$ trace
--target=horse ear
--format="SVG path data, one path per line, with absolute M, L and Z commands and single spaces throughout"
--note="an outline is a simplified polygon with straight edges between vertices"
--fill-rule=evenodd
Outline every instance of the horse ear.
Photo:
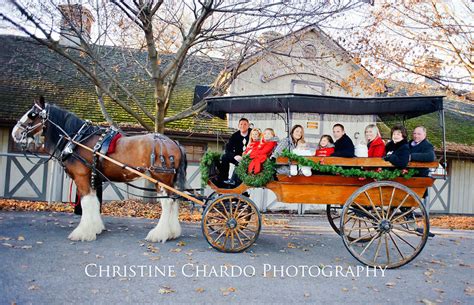
M 43 109 L 45 108 L 45 100 L 44 96 L 40 96 L 38 101 L 37 99 L 35 102 L 35 103 Z

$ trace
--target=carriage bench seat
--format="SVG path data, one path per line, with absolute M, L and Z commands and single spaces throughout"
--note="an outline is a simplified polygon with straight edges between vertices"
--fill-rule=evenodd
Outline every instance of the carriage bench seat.
M 343 204 L 349 196 L 359 188 L 374 181 L 373 179 L 361 179 L 354 177 L 347 177 L 322 174 L 324 175 L 300 176 L 277 175 L 277 181 L 270 182 L 267 187 L 275 193 L 280 201 L 287 203 L 309 203 L 332 204 Z M 317 157 L 306 157 L 316 162 L 321 162 L 326 165 L 333 165 L 349 167 L 363 167 L 367 169 L 373 169 L 381 167 L 387 168 L 395 168 L 392 164 L 380 158 L 365 158 Z M 400 177 L 393 180 L 410 188 L 420 197 L 425 193 L 426 189 L 434 184 L 434 179 L 430 177 L 414 177 L 407 179 Z M 437 168 L 440 164 L 435 160 L 434 162 L 410 162 L 406 168 Z M 280 157 L 275 161 L 279 165 L 288 165 L 288 158 Z
M 333 165 L 351 167 L 362 167 L 366 168 L 375 167 L 394 167 L 390 162 L 386 161 L 382 158 L 355 157 L 353 158 L 331 157 L 304 157 L 315 162 L 320 162 L 326 165 Z M 440 165 L 438 161 L 431 162 L 409 162 L 407 168 L 436 168 Z M 277 165 L 288 165 L 288 158 L 284 157 L 278 157 L 276 161 Z M 296 164 L 296 161 L 291 163 Z

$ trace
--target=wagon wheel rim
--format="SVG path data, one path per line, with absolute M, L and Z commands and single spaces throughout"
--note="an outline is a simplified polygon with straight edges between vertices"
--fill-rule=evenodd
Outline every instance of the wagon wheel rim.
M 326 207 L 326 213 L 328 220 L 329 223 L 333 230 L 339 235 L 340 235 L 340 230 L 339 225 L 343 207 L 342 205 L 332 205 L 328 204 Z M 363 234 L 367 233 L 367 230 L 363 228 L 365 227 L 363 226 L 369 226 L 369 223 L 359 220 L 358 228 L 358 236 L 356 237 L 349 236 L 348 238 L 352 241 L 362 236 Z M 363 242 L 369 239 L 371 237 L 366 237 L 368 238 L 362 238 L 359 242 Z
M 222 252 L 242 252 L 251 246 L 257 239 L 261 229 L 261 216 L 255 204 L 247 197 L 240 195 L 225 195 L 220 197 L 209 203 L 203 213 L 202 224 L 202 231 L 208 243 L 214 248 Z
M 366 185 L 357 190 L 346 202 L 343 209 L 340 222 L 341 234 L 344 244 L 354 258 L 365 265 L 390 268 L 397 268 L 410 262 L 421 252 L 428 238 L 429 226 L 428 214 L 421 200 L 415 192 L 400 183 L 388 181 L 386 182 L 374 182 Z M 357 222 L 363 220 L 370 225 L 365 228 L 366 234 L 360 237 L 355 236 L 354 227 L 357 231 Z M 361 204 L 362 198 L 366 198 L 365 204 Z

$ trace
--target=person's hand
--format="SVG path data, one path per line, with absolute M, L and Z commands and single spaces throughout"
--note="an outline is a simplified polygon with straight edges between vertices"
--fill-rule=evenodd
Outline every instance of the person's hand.
M 233 158 L 238 162 L 241 162 L 242 160 L 242 156 L 238 155 Z

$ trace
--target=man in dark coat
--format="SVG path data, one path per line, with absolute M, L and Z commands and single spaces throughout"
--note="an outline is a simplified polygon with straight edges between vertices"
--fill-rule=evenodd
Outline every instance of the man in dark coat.
M 409 142 L 410 154 L 410 161 L 427 162 L 433 162 L 436 158 L 433 145 L 426 139 L 426 128 L 422 126 L 419 126 L 414 129 L 413 134 L 413 140 Z M 420 176 L 428 176 L 430 170 L 426 169 L 422 169 L 424 170 L 420 170 Z
M 246 147 L 249 142 L 249 138 L 251 131 L 249 127 L 249 121 L 245 118 L 240 118 L 238 127 L 239 131 L 235 132 L 230 138 L 228 143 L 226 145 L 225 152 L 221 160 L 221 164 L 219 170 L 219 181 L 232 184 L 234 182 L 228 180 L 229 170 L 230 163 L 231 163 L 237 166 L 242 159 L 242 154 Z
M 333 133 L 335 141 L 334 146 L 335 144 L 335 150 L 333 154 L 330 156 L 335 157 L 345 157 L 350 158 L 355 157 L 355 149 L 354 145 L 352 141 L 345 133 L 344 126 L 341 124 L 335 124 L 333 127 Z

